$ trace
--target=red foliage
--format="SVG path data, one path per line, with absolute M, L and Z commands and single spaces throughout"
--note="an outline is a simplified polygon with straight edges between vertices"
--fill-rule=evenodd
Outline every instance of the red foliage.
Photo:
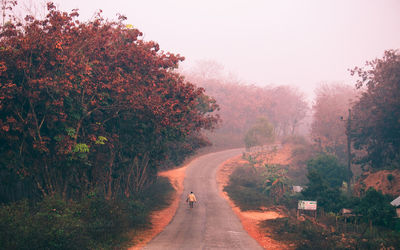
M 54 187 L 58 173 L 45 173 L 62 159 L 79 159 L 78 155 L 87 160 L 87 150 L 79 146 L 86 145 L 92 154 L 98 147 L 107 147 L 109 151 L 117 150 L 121 134 L 118 130 L 118 120 L 135 119 L 134 123 L 152 127 L 149 138 L 160 137 L 164 141 L 176 140 L 198 132 L 202 129 L 212 129 L 218 120 L 217 116 L 208 114 L 218 108 L 213 101 L 204 102 L 204 90 L 184 81 L 183 77 L 173 71 L 184 58 L 179 55 L 160 52 L 158 44 L 152 41 L 146 42 L 140 38 L 142 34 L 139 30 L 127 28 L 122 22 L 124 18 L 117 22 L 104 21 L 100 14 L 93 21 L 82 23 L 75 19 L 79 14 L 75 11 L 69 13 L 58 11 L 53 4 L 48 3 L 48 16 L 43 21 L 27 16 L 25 26 L 20 26 L 10 23 L 3 27 L 0 34 L 0 137 L 5 145 L 1 150 L 1 154 L 9 153 L 21 159 L 19 166 L 36 178 L 37 186 L 44 193 L 52 193 L 64 188 L 68 181 L 62 178 L 60 187 Z M 149 130 L 140 130 L 138 125 L 132 133 L 141 134 L 145 138 Z M 109 152 L 102 155 L 112 159 L 110 164 L 112 167 L 115 153 Z M 200 108 L 200 104 L 208 106 L 207 112 Z M 174 137 L 170 136 L 164 131 L 174 131 Z M 97 139 L 100 135 L 105 138 L 100 144 Z M 149 145 L 156 142 L 149 139 Z

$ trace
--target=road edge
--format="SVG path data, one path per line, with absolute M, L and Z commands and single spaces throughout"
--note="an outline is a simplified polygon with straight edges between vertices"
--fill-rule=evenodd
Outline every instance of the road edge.
M 192 162 L 188 162 L 185 166 L 178 168 L 170 170 L 159 172 L 157 175 L 167 177 L 174 188 L 175 192 L 171 200 L 172 200 L 171 204 L 167 207 L 161 210 L 153 212 L 150 216 L 150 220 L 152 225 L 150 229 L 145 230 L 138 232 L 139 238 L 134 240 L 135 244 L 127 249 L 130 250 L 137 250 L 141 249 L 147 245 L 150 241 L 163 231 L 166 226 L 171 223 L 174 217 L 179 206 L 179 202 L 181 198 L 183 191 L 183 185 L 186 173 L 187 166 Z
M 258 226 L 258 220 L 253 220 L 245 217 L 243 213 L 238 206 L 236 206 L 227 193 L 222 189 L 228 184 L 230 174 L 233 172 L 234 168 L 227 167 L 228 164 L 241 159 L 242 155 L 237 155 L 225 161 L 218 166 L 216 175 L 216 179 L 220 195 L 227 201 L 231 208 L 239 219 L 241 223 L 243 228 L 249 235 L 251 237 L 258 242 L 259 245 L 265 249 L 279 250 L 284 249 L 289 249 L 288 247 L 279 243 L 271 238 L 267 236 L 265 232 L 262 232 Z

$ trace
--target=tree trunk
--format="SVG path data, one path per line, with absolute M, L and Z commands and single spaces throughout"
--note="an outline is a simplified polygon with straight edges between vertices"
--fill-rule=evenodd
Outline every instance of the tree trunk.
M 113 180 L 112 176 L 114 161 L 115 156 L 115 152 L 112 150 L 111 149 L 111 154 L 109 164 L 109 170 L 106 178 L 107 184 L 107 189 L 106 194 L 105 196 L 106 200 L 111 200 L 112 196 L 112 188 Z

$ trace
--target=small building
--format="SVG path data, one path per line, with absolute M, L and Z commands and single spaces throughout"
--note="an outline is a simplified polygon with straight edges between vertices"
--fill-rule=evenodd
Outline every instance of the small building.
M 339 213 L 342 217 L 347 218 L 351 217 L 355 217 L 358 216 L 354 214 L 352 209 L 344 208 L 343 207 L 340 211 L 340 213 Z
M 340 210 L 340 214 L 345 215 L 351 215 L 352 214 L 352 210 L 351 209 L 343 208 Z

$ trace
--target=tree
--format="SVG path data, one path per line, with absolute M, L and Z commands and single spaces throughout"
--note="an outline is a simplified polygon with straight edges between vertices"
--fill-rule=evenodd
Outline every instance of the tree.
M 338 212 L 342 207 L 342 199 L 340 191 L 337 187 L 330 187 L 326 180 L 325 180 L 321 174 L 314 170 L 308 172 L 307 177 L 309 181 L 307 188 L 302 191 L 302 194 L 306 199 L 315 200 L 318 202 L 318 206 L 323 207 L 327 211 Z
M 348 180 L 348 173 L 346 167 L 342 164 L 340 164 L 338 160 L 335 156 L 323 154 L 309 160 L 307 164 L 307 168 L 308 172 L 315 172 L 321 176 L 327 183 L 331 187 L 338 188 L 342 186 L 343 182 Z
M 186 81 L 175 71 L 183 57 L 169 53 L 160 52 L 158 44 L 152 41 L 148 42 L 142 40 L 140 31 L 124 24 L 126 18 L 122 15 L 117 22 L 104 21 L 100 13 L 91 22 L 81 23 L 76 19 L 78 12 L 65 13 L 57 10 L 53 4 L 48 3 L 48 14 L 44 20 L 39 20 L 27 15 L 25 24 L 11 22 L 1 27 L 0 40 L 0 172 L 2 193 L 7 193 L 11 186 L 4 186 L 2 181 L 12 176 L 15 181 L 14 190 L 22 183 L 32 196 L 46 196 L 60 193 L 65 198 L 78 198 L 94 190 L 101 193 L 108 199 L 132 195 L 153 180 L 158 168 L 168 155 L 167 147 L 172 142 L 193 141 L 203 129 L 212 129 L 220 119 L 212 113 L 219 107 L 214 100 L 205 96 L 204 90 Z
M 308 199 L 317 200 L 319 205 L 323 207 L 328 211 L 338 212 L 342 207 L 343 199 L 341 195 L 340 188 L 343 182 L 348 180 L 348 173 L 345 166 L 341 165 L 335 156 L 323 154 L 309 160 L 307 164 L 307 171 L 308 169 L 307 177 L 309 181 L 306 189 L 301 193 Z
M 266 113 L 274 127 L 276 135 L 285 136 L 294 135 L 298 126 L 305 117 L 307 113 L 308 109 L 308 105 L 305 99 L 303 94 L 296 89 L 288 86 L 279 86 L 270 90 L 271 92 L 268 96 L 270 100 L 270 106 L 265 108 L 267 108 Z
M 365 153 L 358 161 L 364 165 L 368 165 L 376 169 L 388 167 L 400 168 L 400 125 L 399 121 L 400 117 L 400 56 L 398 52 L 393 50 L 386 51 L 382 59 L 376 59 L 367 63 L 365 68 L 356 68 L 351 72 L 359 76 L 357 87 L 363 91 L 360 98 L 353 107 L 353 119 L 351 131 L 349 132 L 354 143 L 355 148 Z
M 256 146 L 261 146 L 267 143 L 269 143 L 273 142 L 274 138 L 274 131 L 273 127 L 266 118 L 263 117 L 258 119 L 254 126 L 247 131 L 244 139 L 245 145 L 247 149 Z
M 355 89 L 348 85 L 340 84 L 322 84 L 316 91 L 316 98 L 313 107 L 313 121 L 311 127 L 311 135 L 315 143 L 320 147 L 320 151 L 324 151 L 328 153 L 333 154 L 342 162 L 346 162 L 346 124 L 339 118 L 345 117 L 352 101 L 355 101 L 356 97 Z
M 274 127 L 275 134 L 285 136 L 295 134 L 299 125 L 300 125 L 308 110 L 308 105 L 304 98 L 304 95 L 297 90 L 287 86 L 282 86 L 274 87 L 270 86 L 262 87 L 242 83 L 236 79 L 225 76 L 222 71 L 222 66 L 212 61 L 199 62 L 194 72 L 185 73 L 187 78 L 205 88 L 208 95 L 212 96 L 217 100 L 220 107 L 219 113 L 221 117 L 222 123 L 218 129 L 212 135 L 211 141 L 216 145 L 229 147 L 236 146 L 241 146 L 245 135 L 256 122 L 259 117 L 266 117 Z
M 389 204 L 392 199 L 389 195 L 383 195 L 381 191 L 377 191 L 373 188 L 369 188 L 366 193 L 360 200 L 355 209 L 355 213 L 363 215 L 362 220 L 370 222 L 376 224 L 374 225 L 379 225 L 389 227 L 394 225 L 395 209 L 396 208 Z

